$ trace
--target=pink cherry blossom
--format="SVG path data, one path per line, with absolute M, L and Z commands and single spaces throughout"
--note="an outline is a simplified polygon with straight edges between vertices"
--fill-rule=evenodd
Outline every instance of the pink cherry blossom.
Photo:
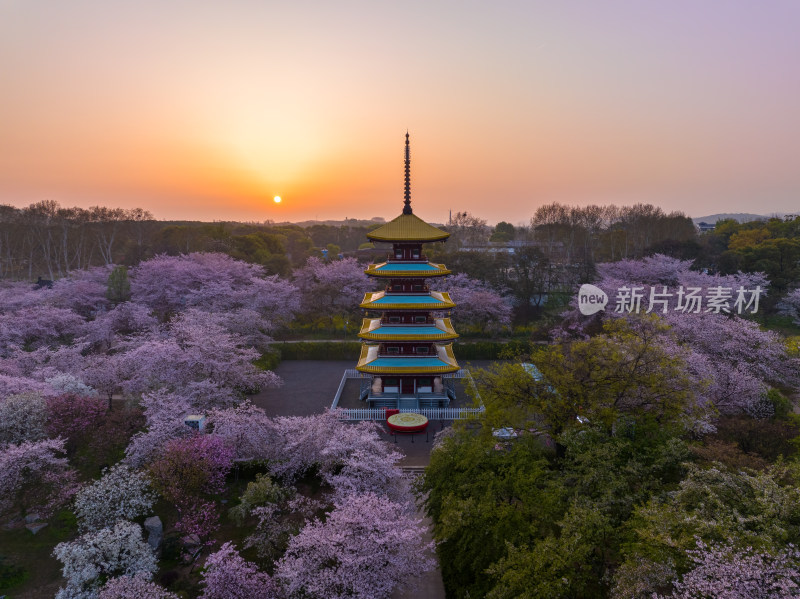
M 434 563 L 429 554 L 433 545 L 423 541 L 425 528 L 421 520 L 410 515 L 403 507 L 383 497 L 370 493 L 350 496 L 346 502 L 336 506 L 324 521 L 314 520 L 303 528 L 298 535 L 291 539 L 285 555 L 277 564 L 275 575 L 288 594 L 323 599 L 379 599 L 388 597 L 396 587 L 411 582 L 419 575 L 433 568 Z
M 210 555 L 205 561 L 202 584 L 204 589 L 200 597 L 204 599 L 276 599 L 280 596 L 272 579 L 267 573 L 258 571 L 256 565 L 243 559 L 237 552 L 231 542 L 226 542 L 218 551 Z

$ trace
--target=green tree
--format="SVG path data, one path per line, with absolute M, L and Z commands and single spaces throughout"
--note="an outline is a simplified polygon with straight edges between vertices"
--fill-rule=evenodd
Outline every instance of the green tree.
M 513 240 L 515 236 L 515 230 L 514 226 L 507 222 L 501 220 L 495 227 L 489 239 L 492 242 L 505 242 Z
M 685 416 L 694 410 L 692 384 L 686 373 L 686 360 L 662 344 L 662 337 L 670 328 L 655 317 L 644 317 L 633 321 L 618 319 L 605 323 L 602 333 L 587 340 L 575 341 L 535 349 L 530 357 L 543 376 L 536 378 L 519 363 L 499 364 L 488 370 L 475 373 L 488 421 L 496 427 L 542 428 L 555 437 L 579 424 L 579 417 L 587 419 L 594 425 L 611 432 L 623 416 L 637 420 L 651 419 L 664 427 L 681 427 Z
M 492 577 L 486 575 L 486 569 L 505 555 L 508 543 L 519 545 L 529 542 L 532 536 L 544 534 L 551 530 L 563 509 L 557 488 L 554 493 L 549 484 L 553 476 L 540 444 L 533 436 L 522 439 L 509 450 L 495 449 L 493 440 L 475 437 L 469 429 L 465 429 L 444 440 L 431 454 L 431 462 L 424 479 L 423 490 L 427 491 L 426 508 L 436 524 L 434 534 L 448 596 L 457 598 L 484 597 L 493 585 Z
M 126 266 L 118 266 L 113 269 L 108 278 L 106 296 L 112 303 L 117 304 L 130 300 L 131 296 L 131 288 Z

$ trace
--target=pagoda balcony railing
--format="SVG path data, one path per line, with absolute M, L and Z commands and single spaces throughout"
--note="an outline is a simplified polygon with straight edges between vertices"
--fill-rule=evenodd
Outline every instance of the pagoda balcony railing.
M 409 259 L 401 258 L 396 258 L 392 253 L 387 254 L 386 261 L 388 263 L 407 263 L 424 262 L 428 262 L 428 258 L 427 255 L 422 254 L 417 258 L 407 258 Z
M 416 295 L 428 295 L 430 292 L 430 287 L 427 285 L 423 285 L 421 289 L 408 290 L 398 289 L 394 289 L 392 285 L 387 285 L 384 291 L 388 294 Z
M 401 357 L 410 358 L 414 357 L 419 358 L 436 357 L 437 353 L 434 348 L 428 347 L 428 351 L 418 353 L 415 347 L 408 347 L 408 344 L 415 342 L 398 342 L 379 343 L 378 356 L 381 357 Z M 389 352 L 387 348 L 390 347 L 397 347 L 398 351 Z
M 406 322 L 402 322 L 390 321 L 391 317 L 383 316 L 380 322 L 381 326 L 395 326 L 400 327 L 415 326 L 419 326 L 435 324 L 435 319 L 431 317 L 427 317 L 424 321 L 411 320 Z

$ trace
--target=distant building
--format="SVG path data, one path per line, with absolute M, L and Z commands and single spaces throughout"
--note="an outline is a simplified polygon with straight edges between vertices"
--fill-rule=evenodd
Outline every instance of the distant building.
M 714 223 L 701 222 L 697 224 L 697 227 L 699 231 L 699 232 L 703 233 L 705 232 L 714 231 L 715 229 L 716 224 Z

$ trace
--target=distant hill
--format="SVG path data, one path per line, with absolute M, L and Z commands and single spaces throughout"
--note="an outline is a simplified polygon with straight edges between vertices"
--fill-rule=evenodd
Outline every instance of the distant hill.
M 691 218 L 695 224 L 702 222 L 713 224 L 720 220 L 729 219 L 733 219 L 741 223 L 757 220 L 765 220 L 775 216 L 779 217 L 783 217 L 783 213 L 776 213 L 768 215 L 762 215 L 746 213 L 723 213 L 700 217 Z

